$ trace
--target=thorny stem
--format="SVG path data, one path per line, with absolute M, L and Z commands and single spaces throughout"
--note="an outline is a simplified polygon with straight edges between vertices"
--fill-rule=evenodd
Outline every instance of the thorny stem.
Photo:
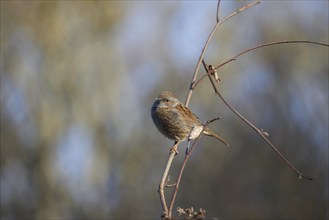
M 162 217 L 166 219 L 167 217 L 168 219 L 168 208 L 165 199 L 164 190 L 166 183 L 166 182 L 171 165 L 173 160 L 175 156 L 175 152 L 171 152 L 169 156 L 169 158 L 162 177 L 160 182 L 158 191 L 160 198 L 161 205 L 163 209 L 163 213 Z M 175 143 L 174 147 L 179 145 L 179 142 L 175 142 Z
M 318 45 L 322 46 L 326 46 L 329 47 L 329 45 L 328 44 L 311 41 L 292 40 L 287 41 L 284 41 L 272 42 L 259 45 L 258 45 L 254 47 L 249 48 L 239 53 L 233 57 L 226 61 L 221 64 L 214 69 L 217 69 L 225 65 L 230 62 L 234 61 L 240 56 L 248 52 L 264 47 L 276 45 L 282 44 L 293 43 L 305 43 Z M 204 74 L 199 80 L 205 76 Z
M 312 44 L 329 47 L 329 45 L 328 44 L 311 41 L 304 41 L 294 40 L 292 41 L 284 41 L 272 42 L 259 45 L 249 48 L 239 53 L 238 54 L 222 63 L 218 66 L 214 68 L 216 70 L 225 65 L 231 62 L 236 60 L 239 56 L 257 49 L 269 46 L 277 45 L 281 44 L 296 43 L 305 43 Z M 192 90 L 208 75 L 207 73 L 203 75 L 196 81 L 195 80 L 192 86 Z
M 243 7 L 226 17 L 221 21 L 219 19 L 220 0 L 218 0 L 216 16 L 216 24 L 210 34 L 202 50 L 191 81 L 189 91 L 186 98 L 185 105 L 188 106 L 194 89 L 201 80 L 206 76 L 208 76 L 211 82 L 215 92 L 224 103 L 241 119 L 260 135 L 275 152 L 293 171 L 299 175 L 299 178 L 304 178 L 309 180 L 313 179 L 305 176 L 294 167 L 279 151 L 267 138 L 267 133 L 260 129 L 259 129 L 246 119 L 231 106 L 221 95 L 218 91 L 212 79 L 208 73 L 204 75 L 196 82 L 196 80 L 202 61 L 207 73 L 208 71 L 207 67 L 204 62 L 204 56 L 210 41 L 220 25 L 226 21 L 230 18 L 243 11 L 251 7 L 260 3 L 260 1 L 256 1 Z M 161 204 L 164 212 L 161 218 L 171 219 L 173 206 L 175 201 L 179 186 L 185 166 L 200 136 L 194 141 L 194 142 L 190 149 L 186 155 L 179 173 L 177 183 L 174 184 L 175 187 L 170 205 L 168 210 L 164 195 L 164 189 L 165 185 L 172 162 L 176 152 L 171 152 L 163 175 L 159 187 L 159 191 Z M 219 65 L 215 70 L 226 64 L 236 60 L 236 58 L 246 53 L 259 48 L 278 44 L 293 43 L 308 43 L 320 45 L 325 46 L 329 46 L 328 44 L 321 43 L 309 41 L 283 41 L 281 42 L 274 42 L 256 46 L 241 52 L 232 58 Z M 210 120 L 207 124 L 212 122 Z M 177 145 L 180 143 L 174 143 Z
M 191 154 L 191 153 L 195 146 L 198 140 L 201 135 L 199 135 L 199 136 L 193 143 L 190 149 L 186 155 L 181 167 L 176 184 L 174 190 L 170 204 L 169 209 L 169 219 L 171 219 L 172 211 L 174 204 L 178 191 L 182 175 L 187 162 Z
M 216 12 L 217 10 L 216 16 L 216 20 L 218 24 L 220 22 L 219 18 L 220 20 L 219 16 L 220 18 L 219 14 L 220 16 L 219 12 L 220 14 L 220 0 L 218 0 L 217 7 Z
M 196 138 L 191 147 L 189 151 L 187 151 L 187 154 L 186 154 L 180 170 L 179 173 L 176 184 L 175 183 L 175 188 L 172 197 L 171 202 L 169 208 L 169 219 L 171 219 L 171 215 L 174 204 L 178 191 L 181 179 L 186 165 L 188 160 L 189 160 L 190 156 L 192 152 L 192 151 L 196 145 L 197 141 L 200 139 L 202 132 L 200 132 L 199 136 Z M 209 126 L 207 125 L 215 121 L 220 119 L 220 117 L 209 120 L 208 120 L 204 127 L 205 127 Z
M 193 89 L 195 88 L 194 83 L 197 77 L 199 69 L 200 69 L 201 63 L 204 57 L 205 53 L 210 41 L 220 25 L 222 24 L 230 18 L 243 11 L 255 5 L 260 3 L 258 0 L 241 8 L 236 11 L 225 18 L 221 21 L 219 19 L 220 0 L 218 0 L 216 15 L 216 24 L 210 34 L 201 53 L 192 78 L 190 85 L 189 91 L 186 98 L 185 105 L 186 107 L 189 104 Z M 171 152 L 164 172 L 161 181 L 159 185 L 159 190 L 158 190 L 162 207 L 163 209 L 163 213 L 162 217 L 165 218 L 171 218 L 172 209 L 178 190 L 181 177 L 182 174 L 186 163 L 189 157 L 189 156 L 186 159 L 186 161 L 182 166 L 179 179 L 176 184 L 172 200 L 171 200 L 169 212 L 168 211 L 167 205 L 165 200 L 164 191 L 165 182 L 169 172 L 173 159 L 176 154 L 175 152 Z M 191 148 L 191 149 L 187 155 L 189 155 L 192 151 L 192 149 L 197 141 L 197 139 L 196 139 Z M 176 143 L 178 147 L 178 145 L 180 143 Z
M 211 82 L 212 85 L 215 92 L 219 97 L 232 112 L 233 112 L 242 120 L 260 135 L 266 142 L 275 152 L 295 173 L 299 175 L 299 179 L 304 178 L 308 180 L 313 180 L 313 178 L 308 177 L 304 175 L 293 166 L 282 154 L 268 139 L 262 130 L 257 128 L 257 127 L 250 122 L 232 107 L 223 97 L 219 92 L 217 89 L 217 88 L 210 75 L 208 73 L 208 77 Z M 207 65 L 206 65 L 204 61 L 203 60 L 203 64 L 206 71 L 208 71 Z
M 192 95 L 193 89 L 196 87 L 194 86 L 193 86 L 197 77 L 200 67 L 206 51 L 210 42 L 210 41 L 215 33 L 219 27 L 219 26 L 232 17 L 251 7 L 260 3 L 260 1 L 256 1 L 245 6 L 239 9 L 223 19 L 222 21 L 219 21 L 218 16 L 219 18 L 219 6 L 220 2 L 219 0 L 217 7 L 217 11 L 216 13 L 217 17 L 217 21 L 206 42 L 204 47 L 203 48 L 201 53 L 197 64 L 195 69 L 194 74 L 191 81 L 189 91 L 186 98 L 185 105 L 186 106 L 188 106 L 189 103 Z

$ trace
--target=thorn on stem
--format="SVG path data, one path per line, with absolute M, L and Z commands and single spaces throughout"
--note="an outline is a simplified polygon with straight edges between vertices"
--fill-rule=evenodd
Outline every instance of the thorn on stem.
M 207 125 L 217 120 L 219 120 L 223 117 L 218 117 L 207 121 L 206 124 Z
M 267 137 L 269 136 L 269 133 L 267 132 L 262 129 L 260 129 L 261 133 Z
M 177 183 L 172 183 L 174 184 L 166 184 L 165 186 L 169 188 L 172 187 L 176 186 Z

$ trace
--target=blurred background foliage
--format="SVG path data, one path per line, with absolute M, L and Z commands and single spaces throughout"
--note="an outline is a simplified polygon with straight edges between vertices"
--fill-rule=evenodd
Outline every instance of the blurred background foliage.
M 216 2 L 96 1 L 1 1 L 1 193 L 1 219 L 128 219 L 159 218 L 161 210 L 157 189 L 168 155 L 168 151 L 173 142 L 163 137 L 155 128 L 150 117 L 150 107 L 155 97 L 163 90 L 171 90 L 184 102 L 196 63 L 204 43 L 215 21 Z M 270 138 L 296 167 L 307 175 L 314 177 L 314 181 L 300 180 L 274 153 L 261 138 L 231 112 L 215 97 L 209 82 L 204 80 L 194 91 L 190 107 L 203 121 L 220 116 L 221 120 L 212 124 L 211 128 L 231 143 L 229 149 L 210 138 L 202 138 L 186 168 L 175 207 L 206 208 L 208 218 L 232 219 L 328 219 L 328 48 L 307 44 L 286 44 L 253 51 L 219 70 L 222 82 L 218 85 L 222 93 L 237 110 L 256 125 L 270 133 Z M 206 55 L 206 63 L 216 65 L 244 49 L 266 42 L 285 40 L 309 40 L 328 43 L 328 1 L 267 1 L 229 20 L 216 34 Z M 221 5 L 221 18 L 247 3 L 242 1 L 223 1 Z M 172 166 L 171 177 L 173 182 L 183 158 L 184 143 Z

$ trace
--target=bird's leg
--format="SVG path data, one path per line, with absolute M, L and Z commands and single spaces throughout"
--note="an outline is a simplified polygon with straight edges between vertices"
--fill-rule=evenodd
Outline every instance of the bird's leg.
M 178 148 L 180 141 L 175 141 L 175 144 L 174 145 L 170 150 L 169 154 L 171 154 L 175 152 L 175 156 L 176 155 L 180 152 L 178 152 Z

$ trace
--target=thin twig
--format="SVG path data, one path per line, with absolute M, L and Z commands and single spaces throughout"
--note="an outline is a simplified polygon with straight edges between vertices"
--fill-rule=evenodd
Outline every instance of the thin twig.
M 319 45 L 321 46 L 325 46 L 329 47 L 329 44 L 322 43 L 311 41 L 294 40 L 290 40 L 288 41 L 284 41 L 272 42 L 259 45 L 249 48 L 239 53 L 233 57 L 224 62 L 215 68 L 216 69 L 217 69 L 223 66 L 232 61 L 234 61 L 240 56 L 248 52 L 264 47 L 275 45 L 283 44 L 298 43 L 305 43 Z M 207 75 L 206 73 L 204 76 Z
M 251 7 L 256 5 L 262 2 L 258 1 L 256 1 L 251 3 L 247 5 L 246 5 L 232 13 L 228 16 L 223 19 L 220 23 L 221 24 L 225 22 L 231 18 L 232 17 Z
M 160 200 L 163 211 L 162 217 L 166 219 L 167 217 L 168 219 L 168 209 L 165 198 L 164 192 L 164 188 L 165 188 L 168 175 L 171 165 L 176 153 L 173 151 L 170 152 L 170 153 L 166 167 L 160 182 L 158 191 L 160 198 Z M 177 145 L 178 146 L 180 142 L 176 142 L 173 148 Z
M 232 17 L 245 10 L 260 3 L 260 1 L 256 1 L 254 2 L 244 6 L 231 14 L 223 19 L 224 20 L 220 21 L 217 18 L 216 21 L 217 21 L 206 42 L 203 48 L 201 53 L 197 64 L 195 69 L 194 74 L 191 81 L 189 91 L 186 98 L 185 105 L 186 106 L 188 106 L 194 88 L 195 88 L 194 84 L 198 74 L 203 58 L 204 60 L 204 55 L 208 47 L 210 41 L 215 33 L 219 27 L 219 26 Z M 217 9 L 217 16 L 219 13 L 219 4 L 218 2 Z
M 191 148 L 185 156 L 185 158 L 182 164 L 177 180 L 172 197 L 169 207 L 169 214 L 168 216 L 170 220 L 172 216 L 172 211 L 173 207 L 178 191 L 182 175 L 186 164 L 189 158 L 191 153 L 195 146 L 198 140 L 201 135 L 200 134 L 195 140 L 192 145 Z M 203 132 L 199 133 L 201 134 Z
M 277 45 L 281 44 L 298 43 L 303 43 L 312 44 L 329 47 L 329 44 L 322 43 L 311 41 L 304 41 L 294 40 L 292 41 L 284 41 L 272 42 L 259 45 L 249 48 L 240 52 L 236 55 L 222 63 L 213 69 L 215 69 L 216 70 L 225 65 L 231 62 L 236 60 L 239 56 L 257 49 L 269 46 Z M 192 86 L 192 90 L 193 89 L 209 74 L 207 73 L 203 75 L 196 81 L 194 83 Z
M 220 4 L 221 0 L 218 0 L 217 7 L 216 12 L 217 10 L 216 16 L 216 20 L 218 24 L 220 20 L 219 18 L 220 16 L 219 17 L 220 13 L 219 15 L 220 11 Z
M 219 19 L 220 0 L 218 0 L 216 15 L 216 23 L 207 40 L 203 48 L 201 53 L 197 64 L 191 81 L 189 91 L 186 98 L 185 105 L 186 106 L 188 106 L 192 95 L 193 89 L 195 88 L 194 83 L 197 77 L 201 64 L 210 41 L 214 35 L 220 25 L 222 24 L 230 18 L 247 9 L 251 7 L 260 3 L 259 1 L 256 1 L 241 8 L 236 11 L 225 18 L 221 21 Z M 160 184 L 159 189 L 160 198 L 164 212 L 164 214 L 168 214 L 169 219 L 171 218 L 173 205 L 179 188 L 179 184 L 186 164 L 188 160 L 193 148 L 198 139 L 196 139 L 193 144 L 191 149 L 187 155 L 189 157 L 186 157 L 186 162 L 185 159 L 181 168 L 179 179 L 177 181 L 174 192 L 173 197 L 170 204 L 169 213 L 167 210 L 167 206 L 165 200 L 164 193 L 163 189 L 165 180 L 168 174 L 164 174 Z M 175 153 L 171 151 L 165 172 L 168 168 L 168 173 Z M 170 158 L 171 162 L 169 163 Z
M 233 112 L 249 126 L 259 134 L 266 142 L 275 152 L 296 174 L 298 174 L 300 179 L 303 178 L 307 179 L 308 180 L 313 180 L 313 178 L 308 177 L 304 175 L 293 166 L 282 154 L 277 148 L 277 147 L 270 142 L 262 130 L 263 129 L 259 129 L 244 117 L 227 102 L 219 92 L 217 89 L 217 88 L 210 75 L 208 73 L 208 77 L 212 85 L 215 92 L 219 97 L 232 112 Z M 208 71 L 207 65 L 206 65 L 204 61 L 203 60 L 203 64 L 206 71 Z
M 200 134 L 195 140 L 192 145 L 190 149 L 185 156 L 184 160 L 180 169 L 176 184 L 175 183 L 175 188 L 173 193 L 169 208 L 169 219 L 171 219 L 171 215 L 174 204 L 178 191 L 181 179 L 186 165 L 189 159 L 192 152 L 192 151 L 196 145 L 197 141 L 200 139 L 202 132 Z M 204 128 L 208 126 L 208 124 L 212 123 L 213 122 L 220 119 L 220 117 L 206 121 L 208 122 L 204 125 Z

